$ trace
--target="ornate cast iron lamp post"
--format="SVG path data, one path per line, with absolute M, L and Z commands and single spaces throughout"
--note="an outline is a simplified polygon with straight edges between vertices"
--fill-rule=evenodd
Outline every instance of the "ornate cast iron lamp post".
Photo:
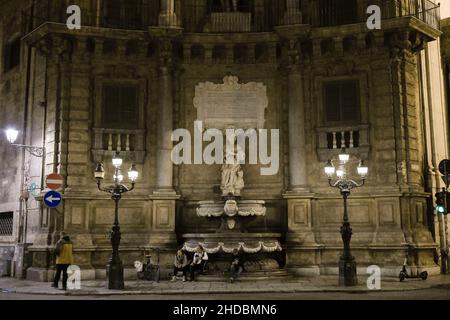
M 343 198 L 344 206 L 344 212 L 343 223 L 340 230 L 344 246 L 343 253 L 340 258 L 339 263 L 339 286 L 353 286 L 357 285 L 357 273 L 356 262 L 351 253 L 350 247 L 350 243 L 352 235 L 352 230 L 348 215 L 347 201 L 352 189 L 361 187 L 365 184 L 365 180 L 368 173 L 368 167 L 364 165 L 363 161 L 358 159 L 359 164 L 357 168 L 357 171 L 362 181 L 357 182 L 347 177 L 346 169 L 346 165 L 352 162 L 350 159 L 350 155 L 346 153 L 345 149 L 343 149 L 336 164 L 331 160 L 328 161 L 324 171 L 328 177 L 330 187 L 339 189 Z M 335 173 L 337 177 L 336 181 L 332 181 Z
M 118 154 L 112 159 L 112 163 L 115 169 L 114 176 L 114 184 L 102 189 L 101 184 L 105 176 L 103 165 L 99 163 L 95 171 L 95 176 L 99 190 L 110 194 L 115 203 L 115 217 L 110 236 L 112 248 L 112 255 L 106 268 L 108 285 L 108 289 L 124 289 L 123 265 L 119 255 L 119 248 L 121 236 L 119 221 L 118 214 L 119 216 L 119 202 L 122 196 L 122 194 L 130 191 L 134 189 L 136 181 L 138 177 L 138 172 L 134 164 L 132 166 L 128 172 L 128 177 L 131 182 L 131 187 L 129 188 L 122 184 L 123 178 L 124 178 L 121 171 L 122 161 Z

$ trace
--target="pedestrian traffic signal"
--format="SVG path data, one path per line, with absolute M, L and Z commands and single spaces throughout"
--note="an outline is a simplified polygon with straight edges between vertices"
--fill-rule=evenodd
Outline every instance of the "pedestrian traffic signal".
M 435 194 L 436 202 L 436 210 L 437 214 L 442 214 L 447 215 L 448 212 L 448 208 L 446 208 L 446 204 L 449 203 L 450 199 L 450 193 L 445 191 L 443 191 Z

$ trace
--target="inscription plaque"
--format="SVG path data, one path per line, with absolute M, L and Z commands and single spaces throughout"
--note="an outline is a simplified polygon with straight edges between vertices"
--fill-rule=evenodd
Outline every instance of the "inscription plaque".
M 267 92 L 266 87 L 263 83 L 253 82 L 241 84 L 237 76 L 227 76 L 223 78 L 223 84 L 217 84 L 210 82 L 199 83 L 195 89 L 194 107 L 197 109 L 197 120 L 203 121 L 204 128 L 216 128 L 221 130 L 229 128 L 256 129 L 260 129 L 264 128 L 265 119 L 264 114 L 268 104 Z

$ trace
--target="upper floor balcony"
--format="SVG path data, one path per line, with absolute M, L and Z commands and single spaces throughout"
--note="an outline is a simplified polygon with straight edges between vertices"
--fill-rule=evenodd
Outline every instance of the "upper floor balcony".
M 173 1 L 170 7 L 174 12 L 172 25 L 182 27 L 186 33 L 221 33 L 244 32 L 272 32 L 276 26 L 295 25 L 302 25 L 316 27 L 328 27 L 361 23 L 365 23 L 368 17 L 367 10 L 368 5 L 377 5 L 381 8 L 383 20 L 409 17 L 413 17 L 424 23 L 429 27 L 439 29 L 440 14 L 438 5 L 429 0 L 72 0 L 32 0 L 30 6 L 24 10 L 24 33 L 28 33 L 46 22 L 65 23 L 68 17 L 67 6 L 74 4 L 79 5 L 82 11 L 82 25 L 96 27 L 133 30 L 146 30 L 151 26 L 158 26 L 161 22 L 161 15 L 168 1 Z

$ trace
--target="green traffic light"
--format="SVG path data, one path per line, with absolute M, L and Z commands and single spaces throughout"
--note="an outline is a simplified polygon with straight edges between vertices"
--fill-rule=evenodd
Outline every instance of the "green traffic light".
M 440 214 L 444 213 L 445 211 L 445 210 L 444 206 L 439 205 L 436 207 L 436 211 Z

